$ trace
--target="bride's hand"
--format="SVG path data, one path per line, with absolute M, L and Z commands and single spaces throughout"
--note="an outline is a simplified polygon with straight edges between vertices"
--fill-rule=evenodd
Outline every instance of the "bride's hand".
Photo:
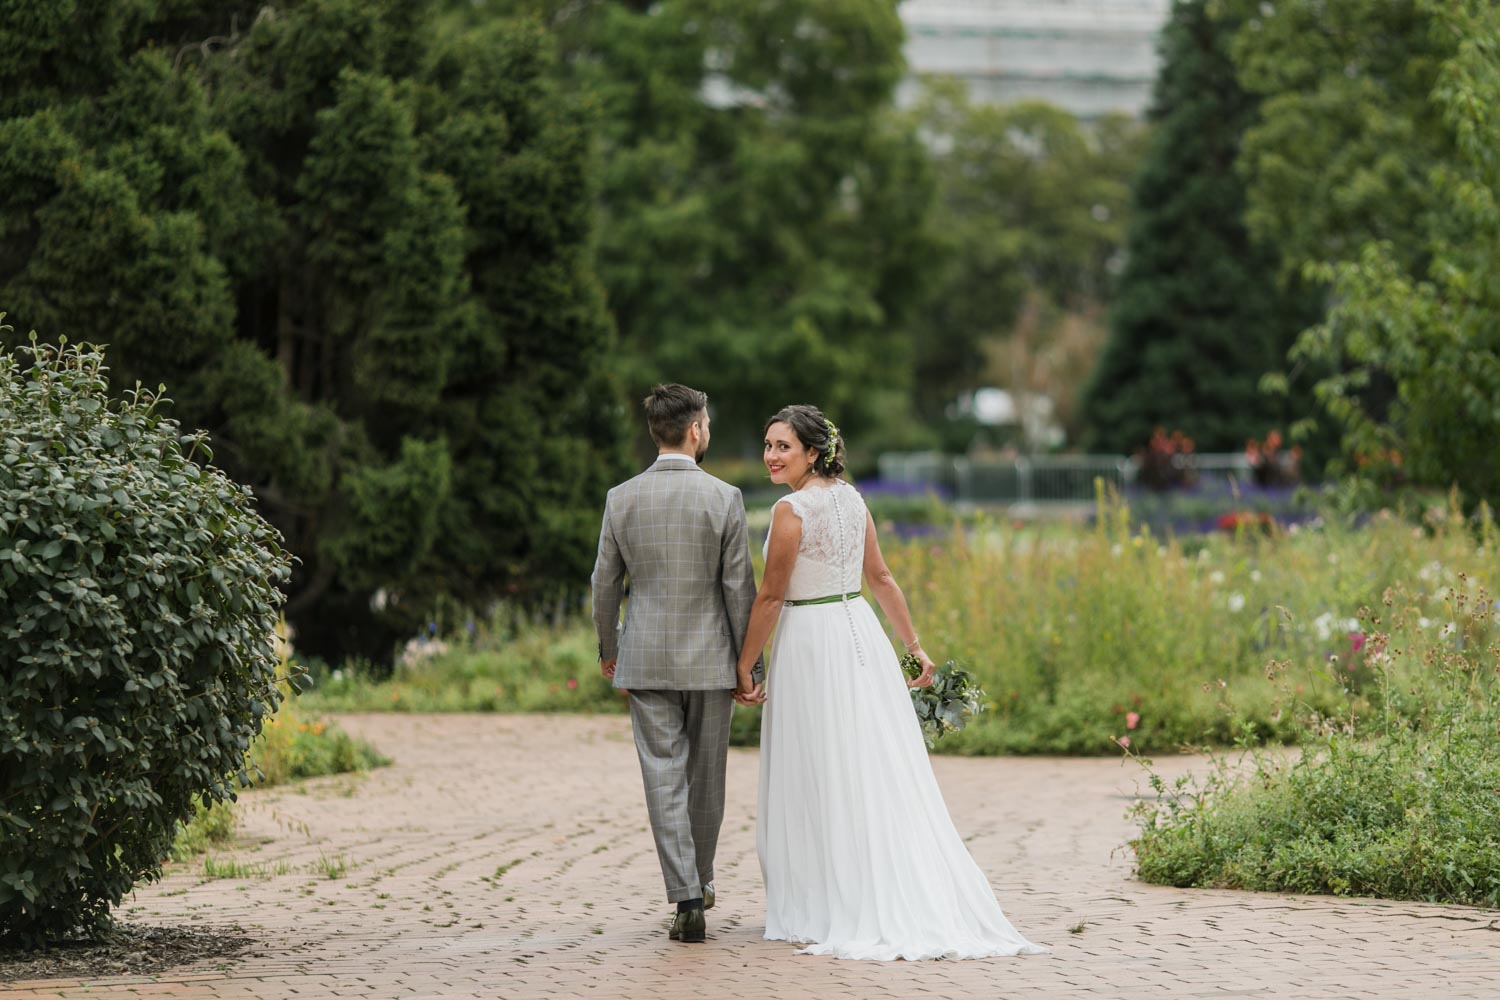
M 919 646 L 912 653 L 920 661 L 922 668 L 921 673 L 916 677 L 908 681 L 908 687 L 913 689 L 930 686 L 933 680 L 935 664 Z
M 755 683 L 752 671 L 737 671 L 737 685 L 733 696 L 736 703 L 748 707 L 753 707 L 765 701 L 764 683 Z

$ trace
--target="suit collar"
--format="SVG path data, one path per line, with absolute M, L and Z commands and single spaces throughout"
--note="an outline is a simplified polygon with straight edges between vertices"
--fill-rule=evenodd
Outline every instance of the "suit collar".
M 699 465 L 687 456 L 658 456 L 648 471 L 695 471 L 700 469 Z

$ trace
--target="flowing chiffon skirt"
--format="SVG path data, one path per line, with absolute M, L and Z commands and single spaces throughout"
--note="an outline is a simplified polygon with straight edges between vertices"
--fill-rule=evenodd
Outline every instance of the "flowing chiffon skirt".
M 898 660 L 871 606 L 861 598 L 842 604 L 795 606 L 783 610 L 773 643 L 762 729 L 757 845 L 767 893 L 766 938 L 806 944 L 800 953 L 872 960 L 993 957 L 1046 952 L 1025 939 L 1006 919 L 985 877 L 968 852 L 952 822 L 933 773 Z

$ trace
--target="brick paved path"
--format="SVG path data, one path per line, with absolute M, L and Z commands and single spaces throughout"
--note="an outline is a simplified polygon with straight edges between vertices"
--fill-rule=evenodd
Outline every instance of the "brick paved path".
M 1014 923 L 1053 955 L 965 962 L 867 963 L 794 956 L 789 945 L 761 940 L 763 901 L 754 849 L 755 751 L 733 751 L 730 760 L 729 800 L 708 943 L 682 946 L 665 938 L 667 918 L 627 719 L 617 717 L 355 716 L 340 721 L 396 759 L 396 765 L 366 776 L 331 778 L 243 797 L 243 841 L 230 853 L 259 874 L 206 880 L 203 863 L 178 867 L 127 905 L 128 918 L 150 923 L 240 924 L 263 945 L 225 969 L 181 970 L 156 979 L 7 984 L 6 997 L 487 997 L 983 997 L 1500 997 L 1500 912 L 1403 903 L 1162 889 L 1131 879 L 1124 811 L 1139 782 L 1138 770 L 1114 760 L 937 758 L 937 772 L 958 825 Z M 1163 770 L 1177 772 L 1195 762 L 1178 759 Z

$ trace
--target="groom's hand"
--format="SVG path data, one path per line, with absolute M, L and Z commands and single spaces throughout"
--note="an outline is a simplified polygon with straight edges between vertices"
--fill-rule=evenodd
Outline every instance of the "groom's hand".
M 766 699 L 763 684 L 757 684 L 748 692 L 735 691 L 734 698 L 735 702 L 746 707 L 755 707 L 764 703 Z
M 616 668 L 617 658 L 610 658 L 609 660 L 600 660 L 601 675 L 606 679 L 613 680 Z
M 751 676 L 742 674 L 737 676 L 737 685 L 733 696 L 736 703 L 746 707 L 752 707 L 762 704 L 766 700 L 763 681 L 757 681 Z

